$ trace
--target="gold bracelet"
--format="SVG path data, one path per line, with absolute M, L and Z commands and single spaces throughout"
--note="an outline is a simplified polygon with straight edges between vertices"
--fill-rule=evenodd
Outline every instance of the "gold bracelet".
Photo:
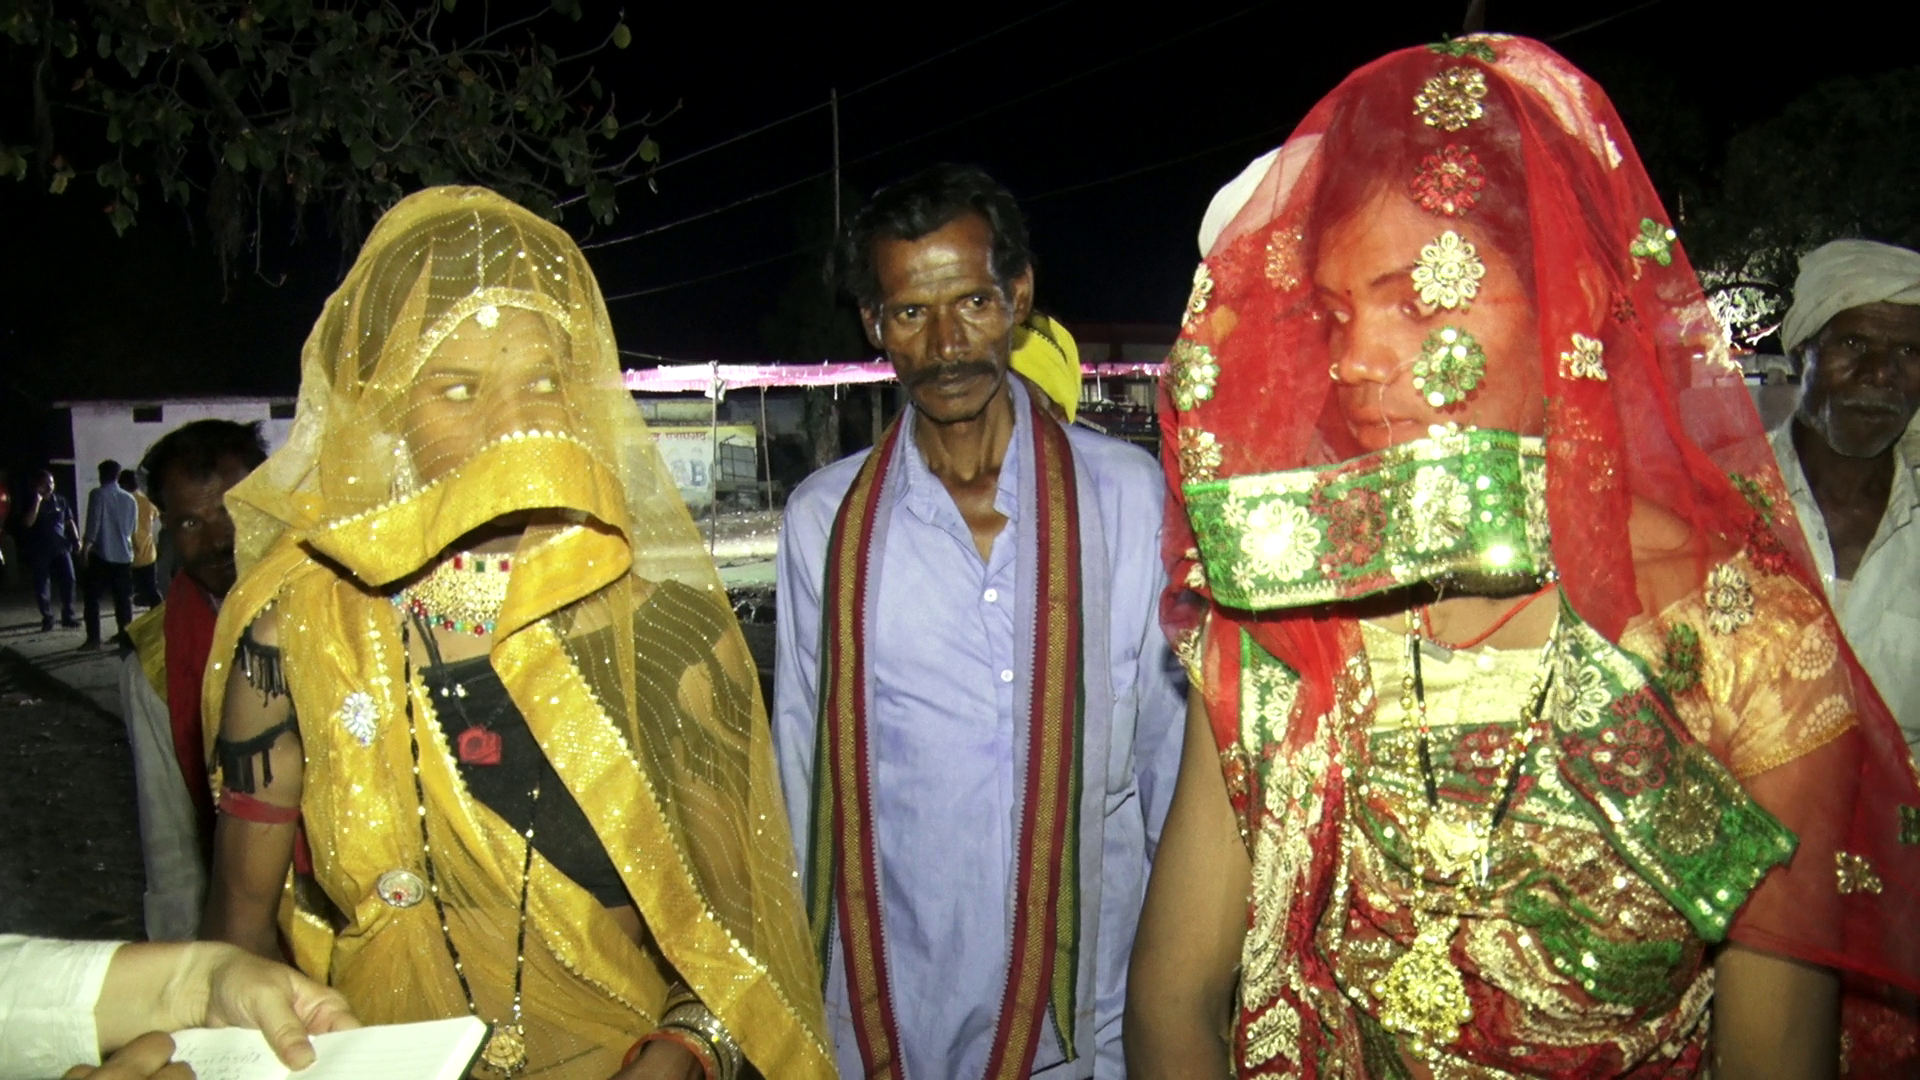
M 676 1029 L 699 1038 L 713 1049 L 715 1058 L 719 1062 L 718 1080 L 736 1080 L 740 1072 L 743 1058 L 739 1045 L 716 1015 L 696 998 L 677 1003 L 667 1010 L 658 1026 L 663 1029 Z

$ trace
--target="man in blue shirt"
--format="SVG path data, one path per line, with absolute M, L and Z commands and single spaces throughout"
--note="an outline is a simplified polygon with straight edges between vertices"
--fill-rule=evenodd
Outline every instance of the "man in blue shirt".
M 112 591 L 117 631 L 123 632 L 132 619 L 132 590 L 133 535 L 138 521 L 138 506 L 132 495 L 119 485 L 121 464 L 111 459 L 99 463 L 100 486 L 89 494 L 82 540 L 82 560 L 85 567 L 84 610 L 86 641 L 79 647 L 83 652 L 101 647 L 99 597 L 103 589 Z
M 912 404 L 874 450 L 828 466 L 798 487 L 787 504 L 779 556 L 774 734 L 779 765 L 827 983 L 828 1018 L 843 1075 L 903 1074 L 921 1080 L 1018 1077 L 1123 1078 L 1119 1036 L 1128 954 L 1180 753 L 1185 682 L 1157 623 L 1164 482 L 1154 459 L 1134 446 L 1049 418 L 1008 372 L 1014 331 L 1031 314 L 1033 275 L 1024 222 L 1009 193 L 978 170 L 942 165 L 880 192 L 851 225 L 841 259 L 872 344 L 886 352 Z
M 79 533 L 71 505 L 56 489 L 53 472 L 43 469 L 36 476 L 33 496 L 23 517 L 26 556 L 42 620 L 41 631 L 53 630 L 52 587 L 57 584 L 60 595 L 63 627 L 79 627 L 73 611 L 75 575 L 72 557 L 79 544 Z

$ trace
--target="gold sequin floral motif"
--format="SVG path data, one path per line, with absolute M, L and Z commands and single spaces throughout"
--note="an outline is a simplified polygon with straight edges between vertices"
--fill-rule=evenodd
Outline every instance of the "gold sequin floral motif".
M 1878 895 L 1883 890 L 1883 882 L 1864 857 L 1844 851 L 1836 851 L 1835 856 L 1836 862 L 1837 890 L 1843 895 L 1861 892 Z
M 1465 531 L 1472 504 L 1466 485 L 1457 477 L 1440 466 L 1426 466 L 1419 468 L 1407 490 L 1402 526 L 1411 527 L 1415 548 L 1429 552 L 1443 550 L 1453 545 Z
M 1182 477 L 1188 483 L 1209 481 L 1215 478 L 1218 469 L 1222 463 L 1222 447 L 1212 433 L 1198 428 L 1184 427 L 1179 429 L 1177 437 L 1177 450 Z
M 1482 102 L 1488 92 L 1484 73 L 1474 68 L 1457 67 L 1448 69 L 1426 81 L 1414 100 L 1414 112 L 1425 124 L 1450 132 L 1460 131 L 1486 114 Z
M 1168 362 L 1168 374 L 1172 379 L 1172 395 L 1177 408 L 1184 411 L 1193 409 L 1196 405 L 1213 397 L 1220 369 L 1212 353 L 1206 346 L 1183 338 L 1174 344 Z
M 1205 311 L 1214 288 L 1214 283 L 1207 264 L 1202 262 L 1196 269 L 1190 294 L 1182 320 L 1182 327 L 1188 326 Z
M 1272 286 L 1283 291 L 1291 291 L 1299 288 L 1303 282 L 1301 249 L 1305 239 L 1304 230 L 1298 226 L 1283 226 L 1271 232 L 1266 248 L 1265 275 Z
M 1245 525 L 1241 535 L 1240 546 L 1250 565 L 1256 572 L 1282 583 L 1297 580 L 1313 568 L 1317 560 L 1317 549 L 1323 538 L 1321 530 L 1306 508 L 1284 501 L 1259 502 L 1245 513 Z
M 1608 377 L 1604 364 L 1604 347 L 1602 341 L 1574 332 L 1571 350 L 1561 353 L 1561 376 L 1568 379 L 1588 379 L 1606 382 Z
M 1479 280 L 1485 276 L 1486 269 L 1473 244 L 1449 230 L 1421 249 L 1418 260 L 1412 272 L 1412 283 L 1422 303 L 1448 309 L 1458 308 L 1468 303 L 1477 295 Z
M 1708 611 L 1707 622 L 1710 629 L 1717 634 L 1730 634 L 1753 620 L 1754 598 L 1748 578 L 1738 567 L 1730 563 L 1721 563 L 1710 572 L 1706 581 L 1705 600 Z

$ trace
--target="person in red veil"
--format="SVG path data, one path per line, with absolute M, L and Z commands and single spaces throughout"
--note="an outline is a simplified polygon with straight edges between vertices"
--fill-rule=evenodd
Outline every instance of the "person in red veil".
M 1617 115 L 1598 86 L 1536 41 L 1479 35 L 1394 53 L 1357 71 L 1310 112 L 1289 140 L 1220 192 L 1202 228 L 1203 261 L 1162 386 L 1163 455 L 1180 514 L 1169 514 L 1167 626 L 1194 676 L 1185 758 L 1134 949 L 1126 1032 L 1132 1076 L 1674 1076 L 1913 1076 L 1920 952 L 1920 790 L 1899 734 L 1824 603 L 1738 366 Z

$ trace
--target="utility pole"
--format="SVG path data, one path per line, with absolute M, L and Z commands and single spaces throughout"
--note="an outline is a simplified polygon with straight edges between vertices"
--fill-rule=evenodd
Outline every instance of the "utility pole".
M 830 89 L 830 109 L 832 129 L 832 188 L 834 235 L 834 243 L 838 242 L 842 229 L 841 212 L 840 135 L 837 96 L 837 88 Z

